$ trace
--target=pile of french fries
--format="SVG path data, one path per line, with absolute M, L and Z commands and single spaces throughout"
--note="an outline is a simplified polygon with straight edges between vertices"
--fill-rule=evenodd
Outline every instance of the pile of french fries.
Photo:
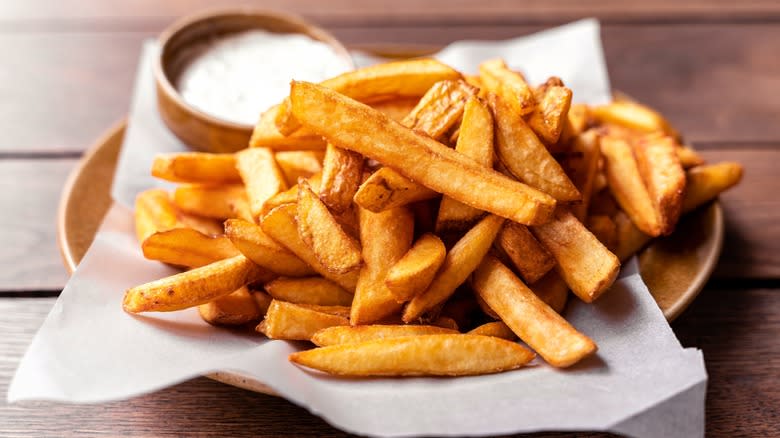
M 416 59 L 363 68 L 316 84 L 293 81 L 288 99 L 262 115 L 247 149 L 234 154 L 183 153 L 156 157 L 151 174 L 180 184 L 173 194 L 155 188 L 138 195 L 135 214 L 138 239 L 147 258 L 188 269 L 178 274 L 127 290 L 123 305 L 126 312 L 173 311 L 196 306 L 206 322 L 226 326 L 254 324 L 267 338 L 310 341 L 318 347 L 290 355 L 291 362 L 332 374 L 356 376 L 467 375 L 499 372 L 521 367 L 538 355 L 554 367 L 567 367 L 596 352 L 597 345 L 560 316 L 570 294 L 590 304 L 611 287 L 623 261 L 645 246 L 654 237 L 671 234 L 681 215 L 701 206 L 741 180 L 742 168 L 736 163 L 706 164 L 657 111 L 624 98 L 596 108 L 572 103 L 572 91 L 555 77 L 533 87 L 501 60 L 484 61 L 477 76 L 467 76 L 433 59 Z

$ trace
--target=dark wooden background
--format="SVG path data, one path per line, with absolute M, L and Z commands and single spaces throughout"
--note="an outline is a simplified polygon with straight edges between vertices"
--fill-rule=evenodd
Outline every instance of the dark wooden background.
M 703 349 L 710 378 L 707 405 L 707 436 L 778 436 L 780 427 L 780 177 L 780 1 L 666 0 L 627 2 L 619 0 L 471 1 L 438 0 L 326 1 L 309 0 L 238 2 L 203 0 L 146 0 L 124 1 L 78 0 L 0 1 L 0 254 L 0 393 L 5 393 L 18 361 L 68 278 L 56 247 L 55 214 L 64 179 L 87 147 L 107 128 L 127 112 L 141 41 L 154 36 L 176 17 L 202 9 L 240 4 L 297 12 L 325 27 L 349 45 L 438 45 L 461 39 L 497 39 L 513 37 L 588 16 L 601 18 L 603 42 L 613 86 L 661 110 L 709 160 L 739 160 L 747 167 L 743 184 L 723 197 L 727 228 L 726 242 L 718 268 L 701 296 L 672 326 L 684 345 Z M 39 402 L 8 405 L 0 401 L 0 434 L 14 436 L 115 435 L 150 436 L 189 434 L 229 436 L 300 435 L 342 435 L 321 420 L 281 399 L 247 392 L 201 378 L 146 396 L 123 402 L 82 406 Z

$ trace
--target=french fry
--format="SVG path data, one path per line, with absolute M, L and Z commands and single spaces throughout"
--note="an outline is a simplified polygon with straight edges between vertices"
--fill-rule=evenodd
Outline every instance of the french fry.
M 409 204 L 414 202 L 431 199 L 439 195 L 436 192 L 422 185 L 418 184 L 403 176 L 391 168 L 386 167 L 380 169 L 375 172 L 361 184 L 354 197 L 354 202 L 361 207 L 376 213 Z
M 559 164 L 552 156 L 531 129 L 522 119 L 513 107 L 498 97 L 492 97 L 490 101 L 496 122 L 496 154 L 509 171 L 521 181 L 547 194 L 560 201 L 576 201 L 581 199 L 581 195 Z
M 530 113 L 534 110 L 535 102 L 533 91 L 520 74 L 510 70 L 502 59 L 493 59 L 482 63 L 479 67 L 480 76 L 480 80 L 486 90 L 494 94 L 499 96 L 513 107 L 515 113 L 522 116 Z
M 219 236 L 223 234 L 223 226 L 221 221 L 216 219 L 203 217 L 179 211 L 178 214 L 178 223 L 177 227 L 193 229 L 207 236 Z
M 599 241 L 612 251 L 612 250 L 616 249 L 617 241 L 617 227 L 614 220 L 610 216 L 604 215 L 590 215 L 587 219 L 586 227 L 596 236 Z
M 263 204 L 263 208 L 260 217 L 264 216 L 273 209 L 281 205 L 297 203 L 298 193 L 298 187 L 297 182 L 286 190 L 278 193 L 270 198 Z M 321 182 L 322 173 L 318 173 L 308 178 L 308 181 L 311 189 L 316 193 L 318 193 Z
M 445 260 L 428 289 L 417 295 L 408 303 L 403 314 L 403 322 L 410 323 L 418 319 L 426 312 L 431 310 L 443 302 L 453 294 L 457 287 L 461 285 L 475 269 L 491 247 L 504 222 L 502 217 L 491 215 L 483 219 L 464 235 L 452 248 L 446 256 Z
M 688 146 L 678 146 L 676 149 L 677 155 L 681 165 L 685 169 L 689 169 L 694 167 L 699 166 L 705 163 L 704 159 L 694 150 Z
M 331 272 L 338 274 L 343 274 L 358 269 L 361 263 L 360 244 L 344 231 L 325 205 L 311 189 L 305 180 L 300 180 L 297 209 L 297 217 L 298 231 L 301 238 L 310 248 L 322 265 Z
M 349 319 L 351 310 L 350 306 L 330 305 L 303 304 L 302 304 L 298 304 L 299 306 L 307 308 L 315 311 L 338 316 Z
M 322 151 L 281 151 L 274 154 L 275 160 L 283 174 L 288 187 L 295 185 L 299 178 L 308 178 L 322 171 L 322 163 L 324 155 Z
M 531 286 L 532 290 L 538 297 L 559 314 L 563 312 L 569 297 L 569 287 L 555 269 L 550 272 Z
M 141 244 L 150 236 L 159 231 L 165 231 L 174 228 L 179 224 L 178 215 L 175 207 L 172 203 L 168 194 L 164 189 L 149 189 L 138 194 L 135 201 L 135 208 L 134 213 L 136 237 Z
M 311 339 L 314 344 L 321 347 L 326 346 L 347 344 L 363 342 L 372 340 L 411 336 L 416 336 L 438 334 L 455 334 L 459 333 L 455 330 L 429 325 L 378 325 L 348 326 L 336 326 L 323 329 L 314 334 Z
M 440 239 L 432 234 L 425 234 L 418 239 L 407 253 L 389 269 L 385 280 L 385 284 L 395 297 L 398 302 L 406 302 L 429 286 L 439 268 L 443 263 L 446 253 L 446 248 Z
M 383 101 L 370 103 L 371 107 L 381 112 L 397 122 L 402 122 L 417 105 L 420 99 L 417 96 L 412 98 L 399 98 Z
M 251 293 L 253 299 L 259 311 L 262 319 L 266 313 L 273 299 L 270 295 L 262 291 L 256 290 L 252 290 Z
M 592 108 L 592 113 L 595 119 L 601 123 L 611 123 L 634 130 L 647 133 L 661 131 L 677 139 L 679 136 L 676 132 L 660 113 L 646 106 L 636 102 L 630 101 L 614 101 L 610 103 Z
M 225 234 L 239 251 L 256 264 L 278 274 L 283 275 L 297 277 L 314 275 L 315 271 L 306 263 L 289 250 L 264 233 L 260 226 L 240 219 L 230 219 L 225 222 Z
M 321 150 L 325 149 L 326 144 L 322 137 L 314 134 L 310 131 L 306 129 L 301 129 L 289 136 L 285 136 L 281 134 L 275 124 L 275 120 L 279 112 L 280 106 L 276 105 L 262 114 L 259 121 L 253 131 L 249 144 L 250 147 L 265 147 L 276 151 L 295 150 Z
M 352 204 L 353 199 L 361 183 L 364 164 L 364 159 L 360 154 L 328 144 L 325 155 L 319 194 L 321 200 L 334 212 L 342 212 L 348 209 Z
M 611 252 L 578 220 L 570 212 L 563 210 L 557 210 L 555 219 L 549 223 L 531 228 L 534 235 L 550 252 L 557 261 L 556 269 L 568 286 L 579 298 L 588 303 L 595 300 L 612 285 L 619 271 L 620 263 L 617 257 Z
M 175 228 L 169 230 L 157 232 L 145 239 L 142 244 L 142 250 L 145 258 L 179 266 L 192 267 L 200 267 L 224 259 L 233 257 L 241 254 L 226 236 L 209 236 L 190 228 Z
M 475 300 L 482 312 L 489 317 L 498 321 L 499 317 L 478 294 L 474 294 Z
M 489 108 L 482 100 L 476 97 L 470 97 L 464 108 L 462 121 L 455 150 L 472 158 L 485 167 L 491 167 L 493 162 L 493 118 Z M 448 230 L 460 230 L 465 229 L 483 216 L 484 212 L 459 202 L 445 195 L 441 202 L 437 218 L 436 227 L 437 232 Z
M 263 232 L 277 242 L 288 249 L 320 275 L 335 282 L 349 292 L 354 292 L 359 274 L 357 270 L 342 274 L 333 273 L 320 263 L 317 257 L 311 249 L 300 237 L 295 217 L 297 212 L 297 204 L 285 204 L 272 210 L 263 217 L 260 224 Z
M 644 137 L 637 142 L 634 149 L 634 153 L 639 170 L 659 218 L 660 234 L 667 235 L 673 231 L 680 216 L 686 182 L 686 176 L 676 153 L 677 146 L 673 139 L 667 136 L 661 137 L 653 135 Z
M 186 153 L 164 154 L 158 154 L 154 159 L 151 172 L 152 176 L 170 181 L 177 182 L 215 184 L 241 183 L 241 178 L 235 166 L 235 157 L 231 154 L 218 154 L 195 152 Z
M 722 192 L 734 186 L 741 180 L 743 173 L 743 168 L 739 163 L 731 162 L 723 162 L 710 165 L 706 165 L 690 169 L 687 173 L 687 188 L 682 208 L 683 213 L 689 212 L 718 196 Z
M 425 94 L 415 107 L 402 122 L 405 126 L 424 132 L 434 139 L 439 139 L 462 117 L 467 100 L 477 94 L 477 90 L 462 80 L 447 80 L 435 83 Z
M 431 325 L 439 327 L 444 328 L 457 332 L 459 331 L 459 327 L 457 323 L 453 318 L 446 316 L 439 316 L 431 322 Z
M 135 313 L 154 311 L 175 311 L 203 304 L 229 294 L 241 287 L 254 282 L 268 280 L 274 275 L 258 266 L 242 255 L 223 260 L 188 271 L 128 289 L 125 294 L 123 302 L 123 307 L 126 312 Z
M 553 366 L 558 367 L 568 367 L 595 352 L 597 348 L 594 342 L 571 326 L 567 321 L 547 305 L 505 266 L 494 257 L 488 255 L 474 273 L 472 285 L 476 291 L 513 331 L 521 339 Z
M 299 304 L 331 305 L 350 306 L 354 295 L 349 293 L 339 286 L 331 281 L 321 277 L 291 278 L 280 277 L 264 285 L 264 288 L 274 299 Z
M 391 338 L 322 347 L 294 353 L 289 356 L 289 360 L 299 365 L 336 375 L 353 376 L 454 376 L 488 374 L 519 368 L 534 358 L 534 354 L 524 347 L 516 343 L 493 337 L 461 334 L 439 334 Z
M 320 330 L 328 327 L 348 325 L 350 321 L 344 317 L 323 312 L 299 305 L 274 299 L 271 303 L 262 322 L 257 326 L 256 330 L 264 334 L 269 338 L 274 339 L 297 340 L 310 340 L 313 335 Z
M 397 312 L 401 307 L 393 293 L 389 290 L 385 283 L 388 271 L 407 253 L 412 243 L 414 227 L 414 216 L 407 207 L 399 207 L 378 213 L 374 213 L 364 209 L 359 209 L 360 230 L 361 242 L 363 242 L 362 254 L 364 265 L 360 271 L 357 288 L 353 299 L 350 320 L 352 325 L 368 324 L 379 321 Z
M 553 268 L 555 264 L 555 260 L 546 248 L 540 244 L 526 226 L 511 222 L 507 222 L 497 236 L 496 244 L 507 256 L 513 265 L 528 284 L 533 284 Z
M 563 130 L 571 104 L 572 96 L 572 91 L 563 85 L 558 78 L 553 78 L 559 80 L 555 81 L 548 80 L 548 83 L 538 88 L 535 94 L 536 105 L 528 120 L 528 125 L 545 144 L 551 145 L 555 145 L 558 141 Z
M 232 293 L 216 299 L 212 301 L 198 306 L 198 311 L 203 320 L 212 325 L 219 325 L 236 326 L 259 320 L 262 316 L 255 300 L 246 287 L 242 287 Z
M 618 258 L 623 262 L 627 260 L 646 245 L 653 238 L 642 232 L 627 215 L 625 212 L 621 211 L 614 216 L 616 238 L 617 242 L 615 253 Z
M 590 108 L 587 104 L 571 104 L 568 112 L 566 118 L 561 135 L 557 144 L 553 146 L 547 146 L 552 152 L 562 152 L 566 151 L 571 140 L 585 132 L 588 128 L 590 120 Z
M 511 328 L 502 321 L 496 321 L 483 324 L 466 333 L 473 335 L 490 336 L 512 341 L 516 339 L 517 337 Z
M 595 179 L 599 172 L 599 164 L 601 160 L 600 138 L 596 132 L 592 130 L 573 138 L 572 144 L 566 159 L 563 162 L 563 166 L 567 173 L 570 177 L 572 182 L 581 194 L 581 200 L 571 208 L 572 213 L 581 221 L 585 220 L 593 191 Z
M 305 82 L 293 82 L 291 95 L 293 112 L 300 121 L 339 146 L 355 151 L 395 169 L 404 176 L 466 204 L 526 224 L 544 223 L 550 218 L 555 205 L 553 198 L 521 183 L 515 182 L 489 169 L 483 168 L 473 160 L 431 139 L 398 124 L 377 111 L 325 88 Z
M 281 170 L 275 159 L 272 150 L 265 148 L 249 148 L 236 153 L 236 165 L 244 182 L 249 203 L 249 208 L 254 218 L 262 213 L 263 205 L 269 198 L 278 193 L 288 189 L 288 187 Z
M 248 202 L 245 189 L 242 185 L 222 185 L 218 186 L 202 185 L 181 185 L 174 190 L 173 203 L 181 210 L 188 213 L 215 219 L 241 218 L 247 220 L 252 220 L 252 215 L 249 211 Z

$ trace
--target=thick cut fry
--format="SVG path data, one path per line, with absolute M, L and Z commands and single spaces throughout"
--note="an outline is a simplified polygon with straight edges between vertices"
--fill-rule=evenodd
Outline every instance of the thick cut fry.
M 311 189 L 305 180 L 301 180 L 298 185 L 299 191 L 297 209 L 297 217 L 298 231 L 301 238 L 310 248 L 322 265 L 331 272 L 342 274 L 358 269 L 361 263 L 360 244 L 352 237 L 345 232 L 321 200 Z
M 275 160 L 283 174 L 288 187 L 295 185 L 299 178 L 308 178 L 322 171 L 322 163 L 324 155 L 322 151 L 281 151 L 274 154 Z
M 380 339 L 384 339 L 409 336 L 416 336 L 438 334 L 457 334 L 457 331 L 441 327 L 426 325 L 380 325 L 349 326 L 337 326 L 323 329 L 314 334 L 311 340 L 314 344 L 321 347 L 326 346 L 356 343 Z
M 177 182 L 214 184 L 241 183 L 241 178 L 235 166 L 235 158 L 233 154 L 218 154 L 195 152 L 186 152 L 188 153 L 160 154 L 154 158 L 151 172 L 152 176 L 170 181 Z
M 617 244 L 615 253 L 618 258 L 623 262 L 627 260 L 646 245 L 653 238 L 642 232 L 626 214 L 625 212 L 621 211 L 614 216 L 615 225 L 615 229 Z
M 296 340 L 310 340 L 313 335 L 320 330 L 328 327 L 348 325 L 349 321 L 344 317 L 323 312 L 299 305 L 277 300 L 273 300 L 266 313 L 264 320 L 257 326 L 256 330 L 264 334 L 269 338 L 273 339 Z
M 262 316 L 254 298 L 246 287 L 243 287 L 230 294 L 219 298 L 212 301 L 198 306 L 198 311 L 203 320 L 212 325 L 224 325 L 231 326 L 242 325 L 250 322 L 259 320 Z
M 359 188 L 354 197 L 354 202 L 361 207 L 373 212 L 380 212 L 389 209 L 402 206 L 418 201 L 431 199 L 439 195 L 436 192 L 401 175 L 393 169 L 385 167 L 373 173 Z
M 449 80 L 436 83 L 431 88 L 402 122 L 406 126 L 423 132 L 435 139 L 440 139 L 461 117 L 468 99 L 476 95 L 478 90 L 461 80 Z
M 474 273 L 472 285 L 476 291 L 512 330 L 515 334 L 554 367 L 568 367 L 595 352 L 597 348 L 594 342 L 571 326 L 567 321 L 547 305 L 505 266 L 494 257 L 488 255 Z
M 537 104 L 530 116 L 528 120 L 528 125 L 545 144 L 551 145 L 555 145 L 558 141 L 562 132 L 570 108 L 572 96 L 572 92 L 569 88 L 559 85 L 549 85 L 540 87 L 539 91 L 535 96 Z
M 326 143 L 321 136 L 313 134 L 310 130 L 305 129 L 301 129 L 289 136 L 285 136 L 281 134 L 275 124 L 275 120 L 279 112 L 279 105 L 276 105 L 262 114 L 259 121 L 254 129 L 249 143 L 250 147 L 263 147 L 278 151 L 293 150 L 321 150 L 325 149 Z
M 400 337 L 322 347 L 290 354 L 289 359 L 296 364 L 337 375 L 354 376 L 449 376 L 472 375 L 495 373 L 519 368 L 534 358 L 534 354 L 519 344 L 494 337 L 460 334 L 429 335 Z
M 445 316 L 438 316 L 435 320 L 431 321 L 431 325 L 448 329 L 458 332 L 459 328 L 457 321 L 451 317 Z
M 742 179 L 743 169 L 739 163 L 731 162 L 723 162 L 715 164 L 702 166 L 691 169 L 687 173 L 687 188 L 685 197 L 682 208 L 683 212 L 689 212 L 718 196 L 718 194 L 737 184 Z
M 655 132 L 660 131 L 677 138 L 678 135 L 668 122 L 656 111 L 644 105 L 631 101 L 615 101 L 605 105 L 596 107 L 592 109 L 592 113 L 596 120 L 601 123 L 612 123 L 635 130 L 643 132 Z
M 297 210 L 297 204 L 286 204 L 272 210 L 261 219 L 261 227 L 263 232 L 277 242 L 288 249 L 307 264 L 315 271 L 324 277 L 333 281 L 349 292 L 354 291 L 357 283 L 358 275 L 357 270 L 344 274 L 333 273 L 320 263 L 317 257 L 310 248 L 301 238 L 299 234 L 295 217 Z
M 300 304 L 299 306 L 314 310 L 320 312 L 338 316 L 349 319 L 350 315 L 351 310 L 349 306 L 331 305 Z
M 297 203 L 298 193 L 298 187 L 297 182 L 288 189 L 275 195 L 270 198 L 263 204 L 263 208 L 261 213 L 261 217 L 264 216 L 273 209 L 281 205 Z M 316 193 L 318 193 L 321 181 L 322 173 L 318 173 L 307 179 L 311 188 Z
M 587 222 L 586 226 L 599 240 L 603 244 L 612 251 L 616 249 L 617 239 L 617 233 L 615 221 L 610 216 L 604 215 L 592 215 L 587 217 Z
M 540 244 L 526 226 L 511 222 L 507 222 L 497 237 L 496 244 L 506 255 L 523 278 L 528 284 L 532 284 L 541 278 L 555 266 L 555 260 L 546 248 Z
M 465 105 L 464 111 L 456 146 L 456 151 L 472 158 L 485 167 L 492 167 L 493 161 L 493 118 L 489 108 L 482 100 L 476 97 L 471 97 Z M 446 231 L 459 231 L 467 228 L 484 215 L 482 211 L 461 203 L 445 195 L 441 202 L 437 218 L 436 227 L 437 232 Z
M 264 233 L 261 227 L 252 223 L 238 219 L 230 219 L 225 222 L 225 233 L 237 249 L 256 264 L 278 274 L 295 277 L 307 276 L 315 274 L 314 270 L 306 263 L 289 250 Z
M 613 284 L 619 271 L 620 263 L 617 257 L 611 252 L 578 220 L 570 212 L 563 210 L 558 210 L 554 220 L 546 224 L 531 228 L 534 235 L 550 252 L 557 261 L 556 268 L 566 283 L 577 296 L 584 301 L 590 303 L 596 299 Z
M 624 139 L 608 136 L 601 139 L 601 148 L 605 161 L 605 170 L 609 187 L 615 199 L 636 225 L 640 229 L 647 234 L 654 236 L 660 235 L 662 230 L 659 216 L 653 205 L 650 195 L 642 180 L 641 175 L 630 145 Z
M 325 155 L 322 172 L 322 180 L 319 191 L 320 199 L 333 211 L 338 213 L 346 211 L 352 204 L 353 198 L 361 183 L 364 164 L 364 159 L 360 154 L 328 144 Z
M 258 266 L 242 255 L 219 261 L 208 265 L 138 286 L 128 289 L 123 299 L 123 307 L 126 312 L 135 313 L 154 311 L 175 311 L 203 304 L 231 293 L 241 287 L 257 281 L 266 281 L 273 277 L 271 273 Z
M 399 98 L 380 102 L 370 103 L 371 107 L 381 112 L 397 122 L 402 122 L 417 105 L 420 99 L 416 97 L 411 98 Z
M 290 278 L 281 277 L 265 284 L 264 288 L 274 299 L 299 304 L 331 305 L 350 306 L 354 296 L 336 284 L 322 277 Z
M 594 183 L 599 171 L 599 164 L 601 160 L 600 138 L 596 131 L 591 130 L 580 135 L 574 138 L 569 152 L 566 156 L 562 163 L 564 168 L 581 195 L 581 199 L 579 203 L 573 206 L 571 210 L 574 215 L 581 221 L 585 220 L 593 191 Z
M 157 232 L 169 230 L 177 226 L 179 222 L 176 209 L 172 203 L 168 194 L 164 189 L 149 189 L 139 194 L 136 198 L 134 211 L 136 235 L 139 243 L 143 243 L 147 238 Z
M 585 104 L 572 104 L 569 109 L 559 141 L 554 147 L 548 147 L 553 152 L 563 152 L 567 150 L 569 142 L 575 137 L 580 135 L 585 132 L 589 125 L 590 119 L 590 107 Z
M 249 203 L 249 208 L 254 218 L 262 213 L 263 204 L 272 196 L 288 188 L 282 172 L 274 157 L 273 152 L 266 148 L 249 148 L 236 153 L 236 165 L 244 182 Z
M 408 304 L 403 314 L 403 321 L 409 323 L 419 319 L 424 313 L 433 309 L 442 303 L 454 293 L 457 287 L 461 285 L 475 269 L 491 247 L 504 222 L 502 217 L 491 215 L 483 219 L 464 235 L 452 248 L 446 256 L 445 260 L 428 289 L 413 298 Z
M 694 150 L 688 146 L 680 146 L 676 148 L 677 155 L 681 165 L 685 169 L 687 169 L 701 165 L 705 163 L 704 159 Z
M 553 198 L 521 183 L 515 182 L 489 169 L 485 169 L 473 160 L 423 135 L 404 127 L 371 108 L 324 88 L 306 82 L 294 82 L 291 95 L 293 107 L 296 117 L 313 130 L 323 135 L 335 144 L 362 154 L 393 168 L 404 176 L 466 204 L 526 224 L 544 223 L 550 218 L 555 205 Z
M 496 154 L 509 171 L 521 181 L 547 194 L 560 201 L 574 201 L 581 199 L 580 193 L 558 163 L 553 157 L 531 129 L 511 106 L 499 97 L 493 97 L 490 102 L 496 122 Z
M 569 294 L 569 287 L 557 272 L 556 270 L 552 270 L 531 286 L 532 290 L 538 297 L 559 314 L 563 311 L 568 300 Z
M 262 319 L 266 313 L 273 299 L 270 295 L 262 291 L 252 290 L 251 293 L 253 299 L 259 311 Z
M 442 264 L 446 254 L 446 248 L 440 239 L 432 234 L 425 234 L 418 239 L 413 246 L 387 273 L 385 284 L 395 297 L 398 302 L 406 302 L 428 287 Z
M 189 228 L 193 229 L 207 236 L 218 236 L 222 235 L 224 231 L 222 221 L 215 219 L 202 217 L 179 211 L 178 218 L 179 223 L 178 227 Z
M 491 336 L 511 341 L 515 340 L 517 337 L 510 327 L 500 320 L 483 324 L 466 333 L 473 335 Z
M 148 259 L 184 267 L 200 267 L 224 259 L 233 257 L 241 254 L 226 236 L 209 236 L 193 229 L 185 228 L 176 228 L 170 230 L 158 232 L 145 239 L 142 244 L 143 255 Z
M 659 218 L 660 234 L 667 235 L 673 231 L 681 213 L 686 177 L 677 155 L 677 145 L 671 137 L 647 136 L 637 143 L 634 149 L 637 165 Z
M 181 185 L 175 189 L 173 200 L 176 206 L 182 211 L 200 216 L 217 219 L 240 218 L 252 221 L 252 215 L 249 211 L 248 202 L 245 189 L 242 185 L 223 185 L 219 186 L 199 185 Z
M 522 76 L 518 73 L 511 71 L 502 59 L 493 59 L 482 63 L 479 67 L 481 82 L 487 91 L 499 96 L 508 103 L 513 106 L 515 113 L 522 116 L 530 113 L 534 110 L 535 102 L 533 91 Z

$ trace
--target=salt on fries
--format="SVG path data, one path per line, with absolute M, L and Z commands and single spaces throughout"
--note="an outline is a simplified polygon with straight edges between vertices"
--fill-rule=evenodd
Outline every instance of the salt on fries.
M 638 103 L 622 100 L 596 107 L 572 103 L 572 92 L 555 76 L 535 87 L 499 59 L 482 63 L 478 76 L 465 76 L 438 61 L 422 59 L 378 65 L 353 71 L 318 84 L 292 82 L 290 97 L 260 116 L 248 149 L 234 154 L 182 153 L 155 157 L 152 175 L 181 185 L 171 194 L 157 188 L 138 195 L 135 212 L 137 237 L 147 258 L 187 268 L 184 272 L 127 290 L 123 305 L 126 312 L 173 311 L 197 306 L 202 319 L 213 325 L 256 325 L 256 330 L 273 339 L 310 341 L 318 347 L 290 355 L 291 362 L 336 375 L 360 376 L 463 375 L 494 373 L 522 367 L 537 354 L 554 367 L 569 367 L 597 351 L 596 343 L 560 316 L 570 295 L 591 303 L 609 290 L 623 261 L 643 248 L 654 237 L 671 233 L 682 215 L 708 202 L 740 181 L 742 169 L 738 163 L 706 164 L 658 112 Z

